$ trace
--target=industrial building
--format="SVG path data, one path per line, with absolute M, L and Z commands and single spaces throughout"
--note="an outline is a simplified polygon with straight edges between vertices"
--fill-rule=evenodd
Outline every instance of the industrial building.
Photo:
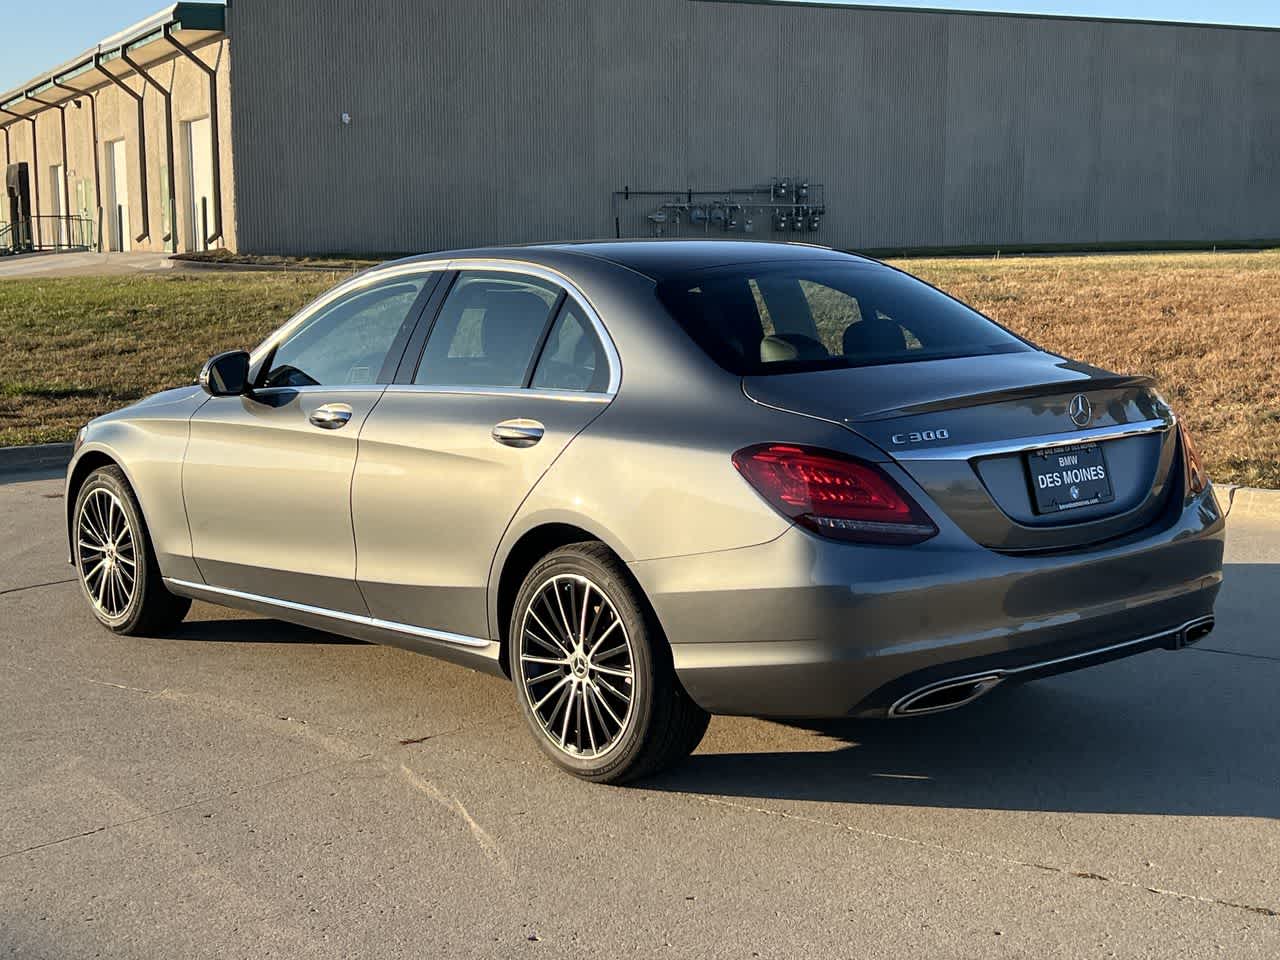
M 395 253 L 486 243 L 622 236 L 735 236 L 806 240 L 849 249 L 1076 247 L 1280 242 L 1280 30 L 756 0 L 332 0 L 232 0 L 229 6 L 183 2 L 0 98 L 7 164 L 29 164 L 33 211 L 92 220 L 91 241 L 105 248 L 188 250 L 215 246 L 270 253 Z

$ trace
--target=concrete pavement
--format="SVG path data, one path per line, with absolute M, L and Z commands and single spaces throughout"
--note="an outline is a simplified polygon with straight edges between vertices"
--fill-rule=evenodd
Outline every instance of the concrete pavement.
M 146 252 L 126 253 L 66 252 L 60 253 L 47 252 L 0 257 L 0 278 L 84 276 L 128 275 L 139 273 L 168 271 L 174 268 L 175 261 L 171 260 L 168 254 Z
M 0 956 L 33 957 L 879 957 L 1274 957 L 1280 954 L 1280 649 L 1272 608 L 1280 591 L 1280 525 L 1233 517 L 1219 631 L 1188 652 L 1158 652 L 996 694 L 966 711 L 903 723 L 784 724 L 719 717 L 687 766 L 638 788 L 584 785 L 551 769 L 529 738 L 505 682 L 424 658 L 197 604 L 178 638 L 118 639 L 95 624 L 64 561 L 59 480 L 0 483 Z

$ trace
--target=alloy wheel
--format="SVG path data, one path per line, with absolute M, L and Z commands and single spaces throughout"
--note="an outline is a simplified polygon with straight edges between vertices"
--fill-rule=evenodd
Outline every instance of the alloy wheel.
M 138 581 L 136 539 L 123 505 L 115 494 L 102 486 L 91 491 L 83 501 L 76 526 L 77 538 L 76 550 L 79 570 L 86 592 L 98 613 L 109 620 L 117 620 L 125 614 L 133 600 Z
M 520 627 L 519 674 L 532 711 L 542 732 L 559 751 L 578 759 L 597 759 L 616 748 L 628 726 L 634 709 L 635 668 L 630 636 L 614 605 L 598 585 L 578 574 L 562 574 L 550 578 L 538 588 L 525 610 Z

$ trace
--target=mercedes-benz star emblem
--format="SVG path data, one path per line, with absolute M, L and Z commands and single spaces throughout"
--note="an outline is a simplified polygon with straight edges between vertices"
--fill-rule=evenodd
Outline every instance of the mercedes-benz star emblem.
M 1076 395 L 1070 403 L 1068 410 L 1069 417 L 1077 427 L 1084 427 L 1091 421 L 1092 417 L 1091 403 L 1085 395 Z

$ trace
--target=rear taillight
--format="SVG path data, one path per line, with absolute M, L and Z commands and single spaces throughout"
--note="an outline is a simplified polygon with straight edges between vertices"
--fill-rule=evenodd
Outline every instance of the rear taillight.
M 934 523 L 900 486 L 878 466 L 829 451 L 784 444 L 765 444 L 742 449 L 733 455 L 733 463 L 746 480 L 777 510 L 814 532 L 840 540 L 875 543 L 908 544 L 924 541 L 939 533 Z
M 1199 453 L 1187 429 L 1183 423 L 1179 422 L 1178 427 L 1186 474 L 1186 487 L 1188 492 L 1193 495 L 1198 495 L 1204 492 L 1208 485 L 1208 477 Z

